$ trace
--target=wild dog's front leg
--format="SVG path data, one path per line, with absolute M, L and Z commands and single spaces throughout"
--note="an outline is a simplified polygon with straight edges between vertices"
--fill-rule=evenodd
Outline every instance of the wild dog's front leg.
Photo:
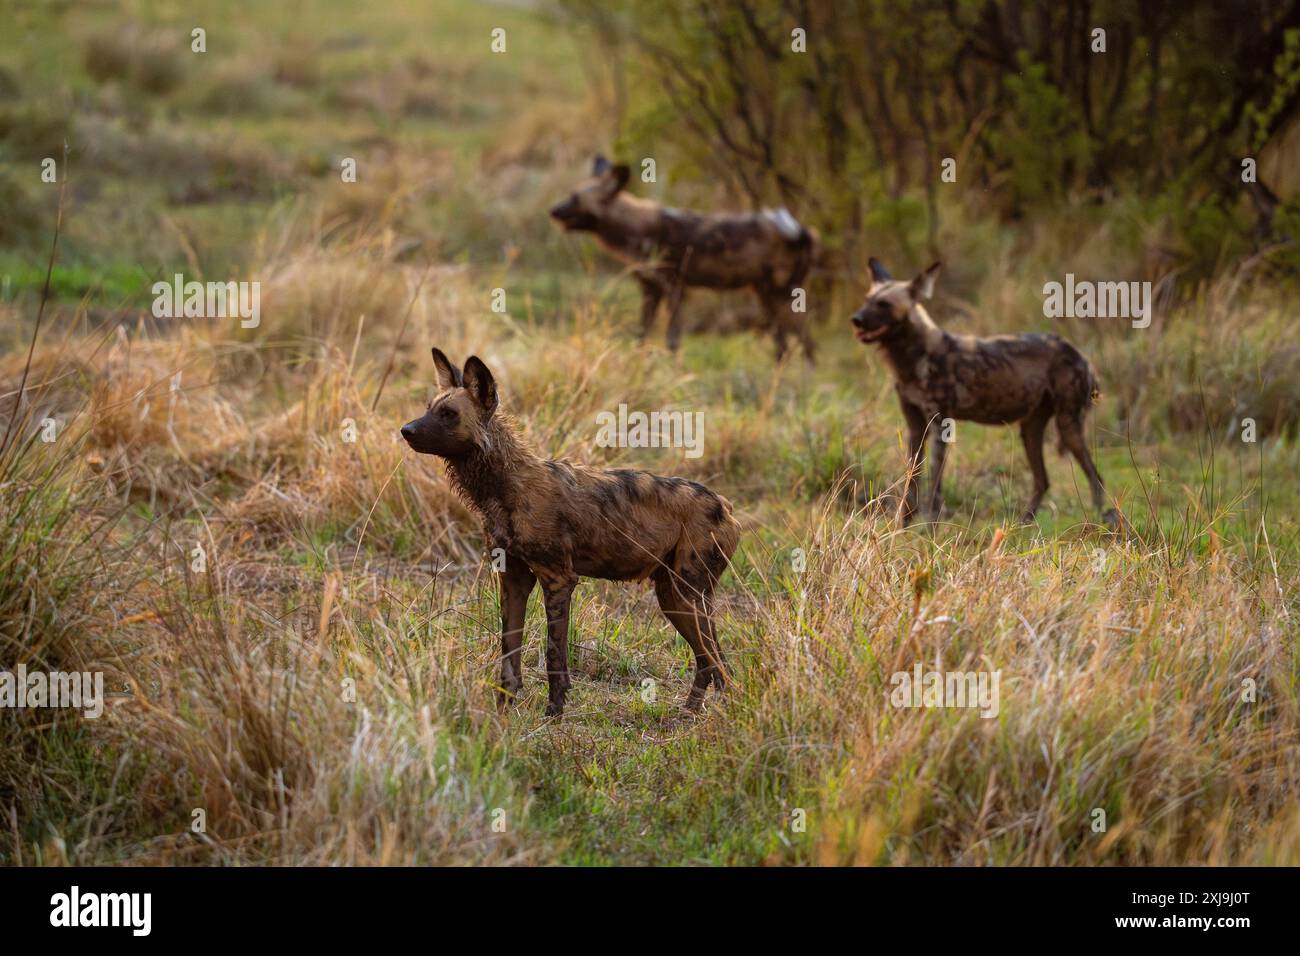
M 544 592 L 544 599 L 548 622 L 547 665 L 549 691 L 546 715 L 558 717 L 563 713 L 566 696 L 570 686 L 567 643 L 572 594 L 577 582 L 577 575 L 570 570 L 562 572 L 537 570 L 538 576 Z
M 670 351 L 676 351 L 679 347 L 681 335 L 681 305 L 684 293 L 684 282 L 679 276 L 674 278 L 667 294 L 668 328 L 667 326 L 667 346 Z
M 924 460 L 924 441 L 926 425 L 925 415 L 920 408 L 900 398 L 901 405 L 908 429 L 907 448 L 907 471 L 905 487 L 899 506 L 897 516 L 898 523 L 904 526 L 910 524 L 917 508 L 919 476 Z
M 522 641 L 526 617 L 527 602 L 536 582 L 534 573 L 523 560 L 507 553 L 505 568 L 499 575 L 502 622 L 501 649 L 501 687 L 498 693 L 498 704 L 503 710 L 522 688 Z
M 929 520 L 938 521 L 941 515 L 943 505 L 942 486 L 942 479 L 949 443 L 944 438 L 944 432 L 937 419 L 930 424 L 929 429 L 932 433 L 931 441 L 932 451 L 930 466 L 930 475 L 932 486 L 929 507 Z

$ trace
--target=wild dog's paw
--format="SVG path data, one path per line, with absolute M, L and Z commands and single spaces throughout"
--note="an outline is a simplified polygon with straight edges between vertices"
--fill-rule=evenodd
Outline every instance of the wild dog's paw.
M 1116 509 L 1112 508 L 1106 510 L 1102 516 L 1103 523 L 1113 532 L 1117 532 L 1121 530 L 1123 522 L 1122 518 Z
M 504 683 L 496 688 L 496 699 L 499 710 L 503 713 L 507 712 L 516 701 L 522 689 L 522 681 L 515 685 L 508 683 Z

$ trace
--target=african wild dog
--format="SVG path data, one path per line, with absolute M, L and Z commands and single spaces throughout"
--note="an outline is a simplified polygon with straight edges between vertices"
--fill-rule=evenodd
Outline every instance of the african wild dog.
M 932 491 L 929 510 L 934 519 L 942 508 L 941 481 L 947 447 L 941 427 L 944 418 L 990 424 L 1018 423 L 1034 479 L 1034 491 L 1022 520 L 1032 520 L 1049 486 L 1043 458 L 1043 438 L 1048 423 L 1054 416 L 1062 448 L 1072 453 L 1087 476 L 1096 509 L 1106 508 L 1103 482 L 1086 448 L 1083 426 L 1085 415 L 1098 394 L 1095 374 L 1089 362 L 1069 343 L 1054 334 L 1007 335 L 984 338 L 946 333 L 931 320 L 920 300 L 930 298 L 940 265 L 936 262 L 910 282 L 895 281 L 880 262 L 870 259 L 871 283 L 864 305 L 851 317 L 859 341 L 879 344 L 895 378 L 895 386 L 908 428 L 909 472 L 898 515 L 903 524 L 909 523 L 917 508 L 917 484 L 927 430 L 933 431 Z M 1120 519 L 1113 508 L 1102 513 L 1107 524 L 1114 527 Z
M 813 257 L 816 237 L 783 208 L 755 214 L 703 214 L 670 208 L 625 192 L 630 170 L 626 165 L 611 165 L 604 156 L 596 156 L 591 176 L 579 184 L 571 196 L 550 210 L 549 214 L 569 231 L 591 231 L 610 252 L 628 264 L 642 291 L 642 340 L 650 334 L 661 300 L 668 299 L 667 345 L 673 351 L 679 346 L 681 332 L 680 307 L 686 287 L 729 289 L 752 288 L 757 295 L 776 346 L 778 360 L 785 355 L 789 335 L 799 336 L 809 363 L 813 361 L 813 347 L 806 312 L 794 311 L 794 290 L 803 283 Z
M 547 664 L 549 687 L 548 717 L 561 715 L 569 685 L 567 642 L 571 596 L 580 576 L 626 581 L 652 580 L 661 610 L 694 652 L 696 671 L 686 706 L 698 710 L 710 683 L 720 692 L 726 681 L 725 662 L 712 622 L 713 591 L 738 543 L 740 531 L 728 501 L 697 482 L 625 469 L 606 470 L 536 456 L 517 435 L 512 420 L 498 409 L 497 389 L 492 374 L 480 359 L 470 356 L 461 372 L 437 347 L 432 350 L 439 390 L 423 415 L 403 426 L 400 433 L 414 451 L 443 457 L 452 486 L 481 517 L 490 548 L 504 553 L 504 569 L 500 573 L 502 619 L 500 703 L 505 706 L 523 686 L 522 639 L 528 598 L 536 581 L 541 584 L 548 623 Z

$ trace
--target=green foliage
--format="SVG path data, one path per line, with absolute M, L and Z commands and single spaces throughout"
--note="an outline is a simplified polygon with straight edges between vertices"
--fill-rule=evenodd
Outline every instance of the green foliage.
M 0 208 L 5 211 L 0 217 L 0 247 L 28 248 L 36 241 L 44 224 L 41 205 L 31 190 L 24 187 L 19 179 L 10 169 L 0 167 Z
M 83 49 L 83 65 L 87 73 L 97 83 L 118 82 L 131 85 L 147 95 L 164 96 L 178 87 L 184 78 L 183 57 L 188 50 L 183 51 L 176 34 L 166 31 L 147 32 L 132 24 L 109 32 L 98 32 L 88 38 Z
M 708 5 L 675 0 L 646 4 L 566 0 L 572 21 L 596 28 L 627 75 L 628 104 L 620 143 L 722 185 L 734 201 L 754 207 L 784 202 L 827 236 L 826 251 L 841 267 L 863 241 L 916 247 L 909 206 L 877 214 L 875 206 L 911 195 L 924 201 L 926 240 L 935 244 L 943 193 L 953 193 L 974 214 L 1015 219 L 1064 204 L 1135 192 L 1153 198 L 1173 184 L 1178 200 L 1162 203 L 1168 233 L 1188 233 L 1189 256 L 1178 273 L 1185 288 L 1251 247 L 1253 223 L 1231 212 L 1241 184 L 1223 173 L 1246 152 L 1274 144 L 1296 115 L 1300 80 L 1300 32 L 1286 21 L 1285 10 L 1260 3 L 1250 16 L 1224 6 L 1181 4 L 1153 9 L 1130 0 L 1111 0 L 1094 8 L 1057 0 L 950 4 L 936 0 L 854 0 L 844 3 L 813 3 L 781 11 L 759 4 Z M 949 157 L 959 161 L 957 183 L 939 183 L 940 163 Z M 1092 23 L 1106 24 L 1106 49 L 1093 49 Z M 806 31 L 806 52 L 792 50 L 791 30 Z M 883 230 L 909 229 L 903 238 Z
M 1001 182 L 1017 203 L 1039 205 L 1059 198 L 1090 160 L 1090 145 L 1075 104 L 1051 81 L 1045 64 L 1035 62 L 1026 51 L 1019 53 L 1020 73 L 1006 75 L 1004 81 L 1010 103 L 1001 123 L 989 132 L 991 152 L 1007 164 L 1008 175 Z
M 1252 129 L 1252 148 L 1257 150 L 1266 144 L 1277 121 L 1286 115 L 1288 104 L 1300 90 L 1300 28 L 1286 30 L 1283 51 L 1277 56 L 1273 68 L 1276 78 L 1276 83 L 1268 100 L 1261 104 L 1247 103 L 1245 109 L 1246 118 Z
M 70 139 L 72 125 L 67 104 L 49 105 L 32 102 L 11 103 L 0 108 L 0 155 L 9 160 L 35 164 L 47 157 L 61 158 L 64 144 Z

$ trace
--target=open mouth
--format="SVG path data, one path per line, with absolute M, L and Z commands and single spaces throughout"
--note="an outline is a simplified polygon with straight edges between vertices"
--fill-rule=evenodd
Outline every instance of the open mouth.
M 868 331 L 859 327 L 855 327 L 855 334 L 859 341 L 864 343 L 868 343 L 876 340 L 883 336 L 888 329 L 888 326 L 883 326 L 873 331 Z

